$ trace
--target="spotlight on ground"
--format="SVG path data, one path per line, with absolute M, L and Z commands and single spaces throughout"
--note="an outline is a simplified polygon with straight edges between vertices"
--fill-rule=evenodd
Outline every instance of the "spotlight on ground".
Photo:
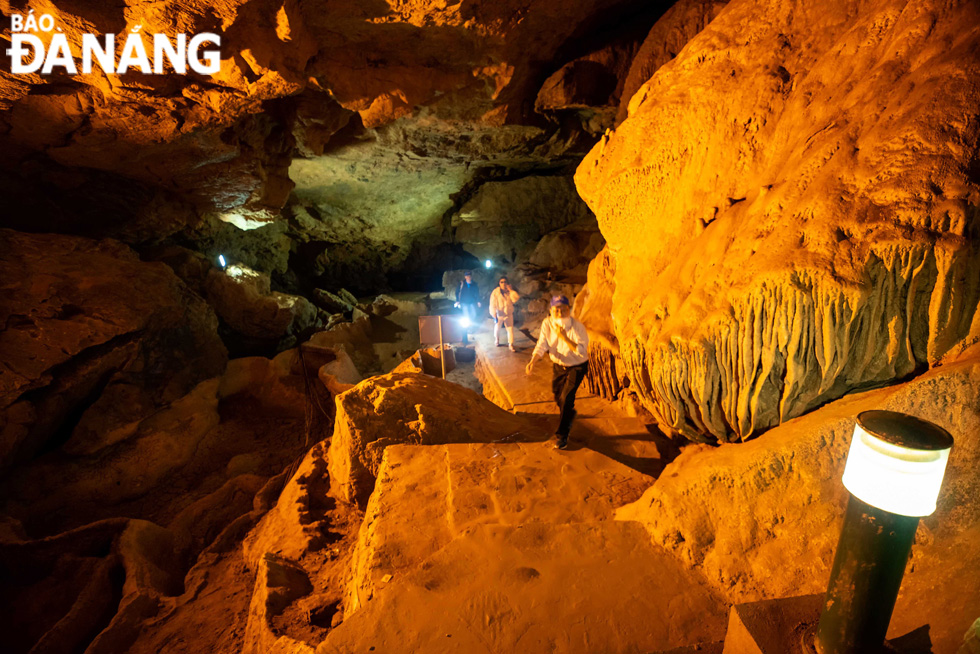
M 223 269 L 226 267 L 227 263 L 225 257 L 221 254 L 219 254 L 218 258 L 218 262 L 221 268 Z
M 488 258 L 485 262 L 485 268 L 489 269 L 492 268 L 493 262 L 489 259 Z

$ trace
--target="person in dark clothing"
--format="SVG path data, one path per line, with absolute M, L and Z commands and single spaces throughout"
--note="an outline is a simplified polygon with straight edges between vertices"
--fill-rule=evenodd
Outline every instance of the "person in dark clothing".
M 576 413 L 574 406 L 576 392 L 584 379 L 588 370 L 588 335 L 585 326 L 579 321 L 572 317 L 568 299 L 564 296 L 552 297 L 550 316 L 542 323 L 540 335 L 530 361 L 526 367 L 525 373 L 531 375 L 536 360 L 548 355 L 553 365 L 552 387 L 554 398 L 560 412 L 559 423 L 555 433 L 556 439 L 555 448 L 564 450 L 567 446 L 569 432 Z
M 479 290 L 477 284 L 473 281 L 471 271 L 466 271 L 464 277 L 457 289 L 455 307 L 462 308 L 464 317 L 469 323 L 469 325 L 464 324 L 467 328 L 471 325 L 475 325 L 477 318 L 477 309 L 482 307 Z

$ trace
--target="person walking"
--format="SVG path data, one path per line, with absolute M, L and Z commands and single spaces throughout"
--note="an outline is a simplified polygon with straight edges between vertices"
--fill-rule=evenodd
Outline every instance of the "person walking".
M 499 278 L 498 285 L 492 293 L 490 298 L 489 311 L 494 320 L 494 330 L 495 346 L 500 346 L 499 330 L 502 325 L 507 330 L 509 349 L 513 352 L 517 352 L 514 345 L 514 317 L 515 311 L 514 302 L 518 301 L 520 296 L 510 285 L 506 276 Z
M 475 326 L 477 319 L 477 309 L 482 307 L 480 300 L 480 295 L 478 286 L 473 280 L 471 271 L 464 272 L 464 278 L 457 287 L 455 307 L 462 308 L 464 318 L 469 324 L 464 323 L 464 334 L 467 332 L 470 325 Z
M 555 433 L 556 439 L 555 448 L 564 450 L 567 446 L 570 429 L 576 413 L 574 406 L 576 392 L 584 379 L 588 369 L 588 335 L 585 326 L 572 316 L 568 298 L 564 296 L 554 296 L 551 301 L 550 316 L 544 320 L 538 340 L 530 360 L 525 369 L 526 375 L 531 375 L 536 360 L 548 354 L 553 364 L 552 388 L 555 401 L 559 409 L 559 423 Z

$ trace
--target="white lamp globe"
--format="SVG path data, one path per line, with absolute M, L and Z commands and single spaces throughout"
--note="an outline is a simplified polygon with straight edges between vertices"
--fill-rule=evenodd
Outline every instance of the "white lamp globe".
M 931 423 L 904 414 L 888 411 L 867 411 L 859 414 L 845 465 L 842 482 L 850 493 L 865 503 L 895 514 L 913 517 L 929 516 L 934 512 L 953 440 L 947 431 Z

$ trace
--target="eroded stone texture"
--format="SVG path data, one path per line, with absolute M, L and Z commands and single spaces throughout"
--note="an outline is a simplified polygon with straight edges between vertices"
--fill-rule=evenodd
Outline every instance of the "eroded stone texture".
M 936 513 L 920 524 L 890 632 L 895 637 L 928 622 L 934 650 L 954 652 L 975 615 L 970 605 L 980 582 L 980 564 L 974 543 L 980 530 L 980 484 L 975 473 L 980 462 L 980 351 L 976 347 L 963 358 L 937 367 L 907 383 L 846 397 L 777 427 L 748 443 L 711 448 L 693 445 L 672 462 L 640 500 L 619 510 L 616 517 L 643 522 L 655 542 L 675 553 L 686 564 L 699 572 L 732 603 L 825 592 L 848 495 L 840 481 L 857 414 L 864 410 L 881 409 L 907 413 L 947 428 L 955 439 Z M 936 602 L 936 588 L 941 588 L 944 601 Z
M 221 70 L 212 76 L 101 72 L 64 76 L 0 74 L 0 134 L 5 154 L 0 181 L 24 214 L 31 214 L 32 199 L 43 198 L 33 213 L 49 225 L 60 224 L 73 232 L 116 236 L 135 243 L 172 234 L 204 213 L 245 228 L 258 226 L 276 217 L 292 187 L 287 171 L 292 156 L 321 157 L 332 137 L 352 120 L 372 131 L 400 120 L 420 137 L 400 144 L 399 155 L 422 162 L 432 153 L 431 170 L 441 167 L 447 138 L 484 154 L 538 161 L 549 152 L 566 150 L 578 140 L 535 125 L 531 106 L 548 62 L 583 33 L 614 18 L 624 1 L 606 0 L 449 4 L 383 2 L 369 6 L 350 0 L 323 5 L 295 0 L 219 0 L 204 7 L 177 2 L 132 2 L 124 7 L 54 6 L 39 0 L 16 6 L 18 13 L 51 13 L 76 53 L 84 33 L 117 34 L 117 43 L 139 26 L 143 35 L 216 32 L 221 34 Z M 128 194 L 137 198 L 99 217 L 75 206 L 94 196 L 107 206 L 111 196 L 85 187 L 100 179 L 129 182 Z M 165 205 L 181 205 L 170 217 Z M 126 216 L 126 204 L 137 205 L 137 210 Z M 65 194 L 79 202 L 59 202 Z
M 677 56 L 687 43 L 692 38 L 705 28 L 719 13 L 728 4 L 728 0 L 679 0 L 664 13 L 651 29 L 631 60 L 628 72 L 621 84 L 621 99 L 616 117 L 617 122 L 622 122 L 627 116 L 628 105 L 635 92 L 662 66 Z
M 611 316 L 595 314 L 588 324 L 595 333 L 614 334 L 632 387 L 665 430 L 697 440 L 741 440 L 856 389 L 894 382 L 934 363 L 976 328 L 980 286 L 978 242 L 977 88 L 968 81 L 980 72 L 978 10 L 973 2 L 905 4 L 897 2 L 809 4 L 759 1 L 733 2 L 633 96 L 628 120 L 596 146 L 576 172 L 577 187 L 596 214 L 616 270 L 612 282 L 597 280 L 593 295 L 611 290 Z
M 371 378 L 336 397 L 337 414 L 328 456 L 331 485 L 335 493 L 347 501 L 364 506 L 374 487 L 374 483 L 385 447 L 395 444 L 442 444 L 456 442 L 488 442 L 508 437 L 517 439 L 528 426 L 524 421 L 501 409 L 474 392 L 447 381 L 422 374 L 394 373 Z
M 142 263 L 133 251 L 119 242 L 50 235 L 32 235 L 0 229 L 0 334 L 0 469 L 29 459 L 57 435 L 60 444 L 72 437 L 74 443 L 89 443 L 84 448 L 103 447 L 127 436 L 140 419 L 189 392 L 199 382 L 224 370 L 226 352 L 216 332 L 217 322 L 213 312 L 162 263 Z
M 208 300 L 224 323 L 235 332 L 258 343 L 270 343 L 274 345 L 293 345 L 301 334 L 313 327 L 318 315 L 317 309 L 310 301 L 303 297 L 272 291 L 270 277 L 243 265 L 236 264 L 224 270 L 211 269 L 204 283 L 204 290 Z

